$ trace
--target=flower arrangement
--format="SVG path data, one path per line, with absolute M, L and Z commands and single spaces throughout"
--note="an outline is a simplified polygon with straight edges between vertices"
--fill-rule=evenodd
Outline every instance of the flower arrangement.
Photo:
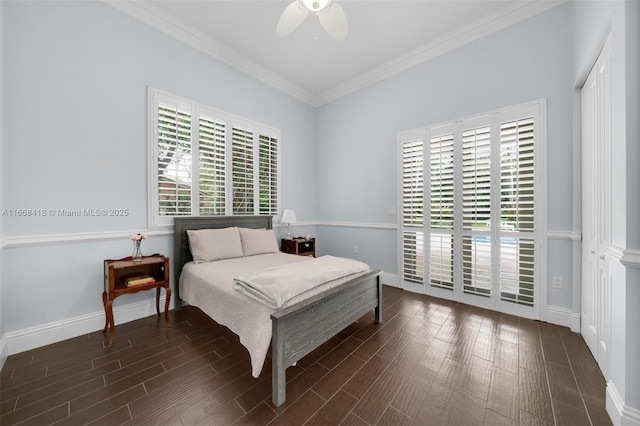
M 138 233 L 131 236 L 131 240 L 133 241 L 134 248 L 132 256 L 132 260 L 135 262 L 138 262 L 142 260 L 142 255 L 140 247 L 142 240 L 147 238 L 147 235 L 143 233 Z
M 131 239 L 135 241 L 140 241 L 147 238 L 147 235 L 143 233 L 138 233 L 131 236 Z

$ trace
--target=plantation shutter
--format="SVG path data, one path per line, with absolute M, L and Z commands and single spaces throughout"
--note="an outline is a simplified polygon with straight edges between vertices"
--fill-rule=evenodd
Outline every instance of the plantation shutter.
M 429 245 L 429 268 L 430 282 L 432 286 L 452 290 L 454 285 L 454 240 L 453 236 L 454 220 L 454 138 L 452 134 L 430 138 L 430 157 L 429 161 L 430 169 L 430 225 L 431 229 Z
M 157 166 L 157 183 L 158 216 L 166 216 L 191 215 L 191 145 L 192 125 L 191 112 L 189 108 L 180 107 L 176 104 L 162 103 L 156 103 L 157 125 L 156 129 L 157 139 L 156 144 Z
M 534 298 L 534 257 L 535 253 L 534 226 L 534 118 L 525 118 L 500 124 L 500 209 L 501 225 L 500 255 L 501 272 L 500 283 L 502 300 L 533 306 Z M 517 235 L 511 237 L 508 232 Z
M 463 289 L 465 293 L 487 296 L 491 294 L 491 236 L 489 232 L 491 228 L 491 128 L 487 126 L 479 128 L 471 129 L 462 132 L 462 227 L 463 231 L 462 242 L 462 269 Z
M 426 293 L 486 308 L 540 319 L 537 289 L 547 263 L 539 254 L 545 252 L 545 186 L 544 145 L 545 109 L 545 102 L 541 100 L 502 110 L 401 133 L 398 137 L 399 178 L 402 185 L 399 206 L 402 210 L 398 242 L 401 259 L 403 287 L 420 291 L 412 283 L 422 284 L 427 276 L 429 285 L 422 287 Z M 423 199 L 430 204 L 424 221 Z M 429 147 L 423 147 L 423 140 L 428 141 Z M 429 255 L 424 259 L 423 250 Z
M 232 129 L 231 165 L 232 169 L 232 208 L 233 214 L 244 215 L 254 214 L 253 167 L 253 142 L 254 134 L 252 130 L 234 126 Z
M 424 279 L 424 233 L 423 229 L 424 223 L 424 174 L 423 167 L 424 137 L 410 135 L 414 137 L 406 136 L 407 140 L 402 141 L 402 222 L 403 232 L 402 236 L 403 264 L 403 276 L 406 281 L 422 284 Z
M 277 215 L 280 207 L 279 150 L 280 130 L 221 111 L 150 87 L 148 93 L 149 129 L 149 215 L 151 228 L 172 226 L 173 216 L 254 215 Z
M 225 185 L 226 177 L 226 171 L 225 136 L 226 126 L 224 122 L 204 115 L 200 115 L 199 122 L 199 212 L 201 216 L 220 215 L 225 215 L 226 203 L 225 199 L 226 191 Z
M 259 214 L 277 215 L 278 206 L 278 139 L 269 135 L 259 134 L 258 160 L 259 180 Z

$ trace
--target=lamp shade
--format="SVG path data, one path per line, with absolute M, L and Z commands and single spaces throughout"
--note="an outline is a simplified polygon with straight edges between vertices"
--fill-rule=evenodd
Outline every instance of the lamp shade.
M 295 211 L 291 209 L 285 209 L 282 216 L 281 222 L 290 224 L 292 223 L 296 223 L 297 221 L 295 213 Z

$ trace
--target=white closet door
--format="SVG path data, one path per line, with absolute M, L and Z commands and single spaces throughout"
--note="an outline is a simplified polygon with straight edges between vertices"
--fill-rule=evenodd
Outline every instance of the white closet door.
M 611 50 L 610 36 L 581 90 L 582 104 L 582 207 L 583 238 L 582 251 L 582 282 L 581 333 L 605 377 L 608 377 L 609 365 L 608 349 L 610 344 L 611 302 L 611 283 L 608 271 L 608 261 L 606 254 L 611 244 L 610 236 L 611 224 Z

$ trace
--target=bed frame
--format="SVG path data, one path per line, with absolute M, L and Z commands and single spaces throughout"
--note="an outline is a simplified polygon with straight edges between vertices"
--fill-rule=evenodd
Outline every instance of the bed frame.
M 281 406 L 286 400 L 286 369 L 371 310 L 375 310 L 375 323 L 382 322 L 382 285 L 380 279 L 381 271 L 375 270 L 289 307 L 277 310 L 271 315 L 272 323 L 272 401 L 275 406 Z M 272 229 L 272 216 L 218 216 L 216 217 L 174 217 L 175 240 L 174 245 L 174 255 L 175 309 L 179 310 L 182 305 L 179 290 L 179 278 L 184 264 L 192 260 L 186 230 L 221 228 L 234 226 L 258 229 Z

